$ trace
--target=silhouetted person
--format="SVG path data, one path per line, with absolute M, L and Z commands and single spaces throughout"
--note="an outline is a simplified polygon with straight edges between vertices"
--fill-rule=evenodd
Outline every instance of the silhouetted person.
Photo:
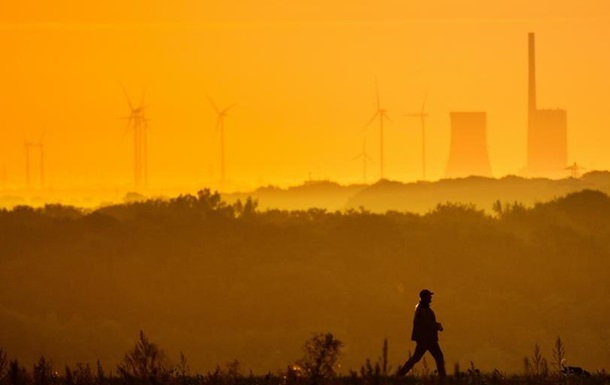
M 438 332 L 443 330 L 441 323 L 437 322 L 434 312 L 430 307 L 433 293 L 426 289 L 419 292 L 420 300 L 416 307 L 413 323 L 413 328 L 411 340 L 416 342 L 416 347 L 414 353 L 397 372 L 397 376 L 403 376 L 407 374 L 416 363 L 420 361 L 424 354 L 429 351 L 436 361 L 437 370 L 440 378 L 443 379 L 446 375 L 444 363 L 444 357 L 438 341 Z

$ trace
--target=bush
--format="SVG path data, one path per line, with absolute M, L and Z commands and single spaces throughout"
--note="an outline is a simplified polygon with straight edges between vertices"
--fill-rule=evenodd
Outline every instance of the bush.
M 139 337 L 134 347 L 124 358 L 122 362 L 117 368 L 118 374 L 129 383 L 146 384 L 155 385 L 168 383 L 171 376 L 171 371 L 164 354 L 154 343 L 151 343 L 141 330 Z
M 305 375 L 309 377 L 314 385 L 318 384 L 321 380 L 335 377 L 336 373 L 335 370 L 343 343 L 335 338 L 332 333 L 318 333 L 306 342 L 304 347 L 305 355 L 298 363 L 304 371 Z

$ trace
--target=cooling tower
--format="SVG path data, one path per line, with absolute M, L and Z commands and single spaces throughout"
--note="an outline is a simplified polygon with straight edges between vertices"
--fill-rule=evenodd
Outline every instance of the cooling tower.
M 490 177 L 492 176 L 488 154 L 486 134 L 486 112 L 450 112 L 451 128 L 451 132 L 450 153 L 446 171 L 446 178 L 453 178 L 472 176 L 472 175 Z

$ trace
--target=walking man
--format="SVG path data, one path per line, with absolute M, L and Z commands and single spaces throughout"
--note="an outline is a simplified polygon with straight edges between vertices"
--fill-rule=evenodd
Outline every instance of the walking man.
M 422 358 L 426 351 L 429 351 L 435 360 L 439 376 L 441 380 L 446 376 L 444 361 L 444 357 L 438 341 L 438 331 L 444 331 L 441 323 L 437 322 L 434 312 L 430 307 L 433 293 L 429 290 L 425 289 L 419 292 L 420 300 L 416 307 L 413 323 L 413 328 L 411 340 L 416 342 L 416 347 L 414 353 L 397 372 L 397 376 L 403 376 L 407 374 L 418 361 Z

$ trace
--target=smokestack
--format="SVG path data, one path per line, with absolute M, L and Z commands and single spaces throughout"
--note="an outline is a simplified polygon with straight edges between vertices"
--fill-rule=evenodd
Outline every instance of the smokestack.
M 488 154 L 486 134 L 486 112 L 450 112 L 451 124 L 451 139 L 449 160 L 447 165 L 446 174 L 446 178 L 455 178 L 473 176 L 477 176 L 492 177 Z
M 528 88 L 528 112 L 530 120 L 531 120 L 533 114 L 536 110 L 536 77 L 535 54 L 535 33 L 529 33 L 528 36 Z
M 527 147 L 527 162 L 525 174 L 531 177 L 546 177 L 565 176 L 565 168 L 568 163 L 567 158 L 567 114 L 565 110 L 558 110 L 538 109 L 536 103 L 536 77 L 535 54 L 535 33 L 528 33 L 528 124 Z

